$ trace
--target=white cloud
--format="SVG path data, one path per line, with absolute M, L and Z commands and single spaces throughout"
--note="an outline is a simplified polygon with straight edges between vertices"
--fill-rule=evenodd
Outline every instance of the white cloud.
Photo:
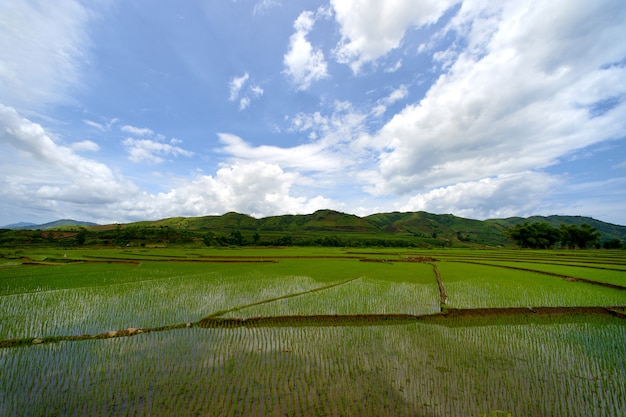
M 253 10 L 253 14 L 256 15 L 262 15 L 268 12 L 271 8 L 280 6 L 280 2 L 276 0 L 259 0 L 255 5 Z
M 284 73 L 288 75 L 296 86 L 298 90 L 307 90 L 310 86 L 312 82 L 328 77 L 327 66 L 323 52 L 319 49 L 314 48 L 307 38 L 308 33 L 312 30 L 315 21 L 313 12 L 307 11 L 301 13 L 294 23 L 295 32 L 290 38 L 290 43 L 288 52 L 284 56 L 283 62 L 285 67 Z
M 413 196 L 399 209 L 403 211 L 426 211 L 436 213 L 453 213 L 458 216 L 477 219 L 496 218 L 535 214 L 543 209 L 541 203 L 553 188 L 560 183 L 558 179 L 536 172 L 525 172 L 523 173 L 486 178 L 475 181 L 462 182 L 452 185 L 438 188 Z
M 193 152 L 188 151 L 180 147 L 148 139 L 141 139 L 127 138 L 122 143 L 126 148 L 129 154 L 129 159 L 133 162 L 138 163 L 146 161 L 159 164 L 165 161 L 164 157 L 171 156 L 192 156 Z
M 4 185 L 2 193 L 12 200 L 30 200 L 34 207 L 52 207 L 64 203 L 88 204 L 93 203 L 108 203 L 127 196 L 135 191 L 135 187 L 112 171 L 105 165 L 96 161 L 79 156 L 71 148 L 59 145 L 55 142 L 42 126 L 20 116 L 13 108 L 0 105 L 0 147 L 4 148 L 0 154 L 0 178 Z M 84 141 L 82 146 L 93 146 Z
M 251 94 L 255 97 L 259 97 L 263 95 L 264 91 L 261 87 L 257 85 L 253 85 L 250 89 Z
M 235 101 L 238 97 L 241 90 L 249 78 L 249 75 L 246 71 L 242 76 L 238 77 L 234 77 L 229 83 L 229 88 L 230 92 L 229 101 Z
M 240 99 L 239 106 L 239 110 L 245 110 L 250 104 L 250 98 L 246 97 L 244 97 Z
M 95 152 L 100 150 L 100 146 L 96 143 L 92 141 L 88 140 L 84 140 L 84 141 L 75 142 L 71 144 L 71 148 L 76 151 L 88 151 Z
M 402 66 L 402 62 L 403 61 L 399 60 L 397 62 L 392 65 L 385 68 L 385 72 L 392 73 L 398 71 Z
M 420 103 L 408 106 L 388 122 L 368 144 L 381 151 L 379 166 L 382 177 L 377 183 L 376 193 L 405 193 L 485 178 L 544 168 L 557 162 L 559 158 L 574 150 L 608 139 L 621 137 L 626 129 L 626 104 L 622 102 L 600 117 L 590 117 L 589 107 L 607 97 L 626 94 L 626 68 L 606 64 L 620 61 L 626 54 L 626 43 L 614 41 L 626 30 L 626 8 L 582 2 L 573 7 L 570 1 L 529 3 L 518 2 L 489 4 L 466 2 L 447 30 L 462 35 L 467 42 L 467 48 L 458 52 L 450 65 L 448 73 L 442 74 Z
M 3 96 L 2 101 L 14 107 L 35 107 L 40 105 L 70 101 L 70 94 L 73 88 L 80 87 L 82 78 L 81 68 L 86 60 L 90 43 L 88 32 L 90 13 L 80 2 L 72 0 L 63 0 L 51 2 L 45 0 L 9 1 L 0 2 L 0 87 Z
M 235 135 L 222 133 L 218 135 L 220 142 L 224 145 L 218 150 L 230 155 L 235 159 L 250 161 L 262 161 L 284 167 L 301 171 L 323 171 L 334 172 L 341 168 L 340 160 L 335 157 L 331 154 L 324 151 L 323 145 L 318 143 L 306 144 L 290 148 L 283 148 L 275 146 L 264 145 L 260 146 L 253 146 L 243 140 Z
M 245 110 L 251 103 L 252 99 L 257 99 L 263 95 L 264 91 L 262 87 L 256 84 L 251 84 L 248 88 L 244 88 L 250 78 L 249 74 L 247 72 L 239 77 L 233 77 L 229 84 L 230 93 L 229 100 L 234 101 L 241 97 L 239 100 L 239 110 Z
M 281 213 L 297 213 L 310 212 L 335 205 L 332 200 L 319 196 L 292 196 L 292 187 L 300 179 L 298 174 L 285 172 L 276 164 L 259 161 L 239 161 L 229 165 L 224 165 L 213 175 L 198 175 L 190 180 L 181 179 L 169 192 L 156 193 L 140 192 L 137 187 L 112 171 L 104 164 L 79 156 L 73 149 L 57 144 L 42 126 L 23 118 L 12 108 L 0 105 L 0 204 L 4 208 L 2 201 L 12 201 L 9 211 L 20 205 L 22 211 L 11 214 L 18 217 L 28 213 L 32 216 L 49 218 L 70 217 L 107 222 L 163 218 L 169 216 L 219 214 L 232 210 L 259 216 L 266 216 Z M 127 145 L 136 149 L 136 157 L 153 161 L 167 155 L 189 155 L 190 153 L 172 145 L 144 139 L 130 139 Z M 77 142 L 79 148 L 93 147 L 89 141 Z M 179 143 L 178 139 L 172 139 L 172 144 Z
M 314 133 L 316 138 L 320 138 L 318 144 L 323 147 L 335 149 L 339 152 L 345 152 L 347 158 L 353 158 L 355 149 L 344 149 L 351 146 L 358 137 L 364 133 L 367 119 L 367 115 L 354 108 L 351 102 L 335 100 L 332 104 L 329 115 L 323 115 L 319 112 L 309 113 L 297 113 L 291 120 L 291 126 L 290 130 L 302 132 L 310 131 Z M 343 150 L 339 145 L 345 146 Z
M 309 113 L 299 113 L 288 120 L 291 124 L 288 131 L 301 133 L 308 138 L 307 142 L 289 147 L 284 147 L 265 145 L 255 146 L 235 135 L 223 133 L 218 135 L 223 146 L 216 150 L 227 155 L 229 161 L 261 161 L 279 166 L 289 172 L 299 172 L 298 184 L 311 188 L 315 188 L 333 194 L 337 188 L 346 187 L 359 189 L 359 178 L 358 171 L 373 161 L 373 155 L 359 145 L 358 138 L 363 134 L 368 114 L 359 113 L 349 102 L 335 101 L 329 115 L 323 115 L 319 112 Z
M 0 201 L 12 201 L 12 207 L 18 205 L 27 208 L 13 216 L 28 214 L 50 218 L 65 216 L 97 220 L 101 222 L 113 222 L 183 215 L 196 216 L 210 214 L 220 214 L 231 210 L 259 216 L 266 216 L 281 213 L 297 213 L 310 212 L 335 205 L 332 200 L 319 196 L 292 196 L 292 187 L 300 179 L 298 174 L 286 172 L 276 164 L 259 161 L 239 161 L 229 165 L 224 165 L 213 175 L 198 175 L 191 180 L 181 180 L 167 192 L 157 193 L 140 192 L 134 185 L 115 173 L 104 164 L 79 156 L 71 148 L 58 145 L 42 126 L 23 118 L 12 108 L 0 105 L 0 190 Z M 186 155 L 191 154 L 172 145 L 144 139 L 130 139 L 127 145 L 136 149 L 136 157 L 153 161 L 167 155 Z M 82 141 L 78 147 L 89 148 L 88 141 Z M 172 139 L 173 145 L 179 141 Z
M 129 133 L 136 136 L 150 136 L 154 135 L 154 133 L 151 129 L 147 128 L 141 128 L 128 125 L 123 125 L 125 126 L 120 127 L 120 130 L 124 132 Z
M 338 62 L 349 64 L 354 73 L 358 73 L 362 65 L 375 60 L 392 50 L 399 47 L 407 29 L 411 27 L 419 28 L 437 22 L 444 12 L 457 1 L 430 0 L 417 2 L 413 0 L 330 0 L 339 24 L 342 38 L 335 51 Z
M 375 116 L 379 116 L 385 113 L 387 109 L 387 106 L 391 105 L 396 102 L 405 98 L 408 96 L 408 89 L 406 85 L 401 85 L 387 96 L 380 100 L 377 105 L 373 108 L 371 113 Z
M 171 216 L 195 216 L 211 214 L 222 214 L 228 211 L 235 211 L 261 217 L 282 213 L 296 213 L 311 212 L 331 205 L 332 201 L 319 196 L 310 198 L 290 196 L 291 189 L 298 175 L 284 172 L 278 165 L 258 161 L 254 162 L 239 162 L 220 168 L 215 175 L 198 175 L 193 180 L 185 182 L 165 193 L 145 194 L 129 202 L 119 202 L 118 210 L 125 212 L 127 216 L 141 219 L 148 218 L 161 218 Z
M 83 120 L 84 123 L 89 126 L 101 131 L 105 131 L 105 126 L 102 124 L 94 121 L 88 120 Z
M 103 132 L 108 131 L 110 131 L 112 126 L 119 121 L 117 118 L 113 118 L 108 121 L 109 122 L 103 123 L 101 123 L 86 119 L 82 121 L 87 125 Z

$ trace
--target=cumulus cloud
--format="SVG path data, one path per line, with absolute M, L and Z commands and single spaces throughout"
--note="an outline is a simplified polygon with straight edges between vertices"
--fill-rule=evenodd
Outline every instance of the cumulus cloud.
M 557 179 L 545 174 L 533 172 L 526 172 L 517 174 L 485 178 L 475 181 L 460 182 L 456 184 L 438 188 L 413 196 L 401 207 L 401 211 L 425 211 L 437 213 L 453 213 L 459 216 L 478 219 L 495 218 L 502 218 L 536 213 L 542 209 L 541 204 L 553 187 L 560 183 Z
M 59 145 L 51 137 L 42 126 L 20 116 L 15 109 L 0 104 L 0 137 L 3 150 L 1 159 L 0 177 L 4 183 L 3 194 L 11 194 L 10 199 L 34 199 L 39 201 L 32 206 L 53 206 L 63 202 L 81 204 L 112 202 L 135 191 L 135 187 L 112 171 L 105 165 L 96 161 L 82 157 L 74 152 L 72 148 Z M 79 147 L 95 147 L 85 140 Z
M 379 169 L 382 177 L 377 184 L 379 193 L 404 193 L 532 170 L 540 170 L 553 164 L 571 151 L 608 139 L 621 137 L 626 129 L 626 104 L 621 101 L 600 116 L 589 114 L 593 104 L 612 96 L 626 94 L 626 68 L 622 65 L 608 65 L 626 57 L 626 44 L 614 41 L 619 33 L 626 33 L 626 7 L 608 7 L 620 2 L 591 3 L 581 2 L 574 7 L 571 3 L 554 1 L 530 5 L 520 2 L 487 4 L 466 2 L 445 30 L 463 37 L 467 45 L 464 50 L 455 51 L 448 72 L 442 74 L 420 103 L 409 105 L 391 119 L 368 144 L 380 150 Z M 594 30 L 580 30 L 588 26 Z
M 312 29 L 315 22 L 315 14 L 310 11 L 305 11 L 299 15 L 294 24 L 295 33 L 290 37 L 289 48 L 288 52 L 284 56 L 283 62 L 285 67 L 284 72 L 290 77 L 298 90 L 307 90 L 313 82 L 328 77 L 327 64 L 322 50 L 314 48 L 307 38 L 308 34 Z
M 73 88 L 79 87 L 83 78 L 81 69 L 87 57 L 90 43 L 88 32 L 90 13 L 81 2 L 70 0 L 51 2 L 42 0 L 10 2 L 0 2 L 0 33 L 4 34 L 0 38 L 0 88 L 3 92 L 3 102 L 14 107 L 33 106 L 70 101 L 69 95 Z
M 291 189 L 297 178 L 296 174 L 284 172 L 278 165 L 260 161 L 250 162 L 241 161 L 221 168 L 213 175 L 198 175 L 192 180 L 181 184 L 165 193 L 151 194 L 144 194 L 130 203 L 122 202 L 118 203 L 118 209 L 130 217 L 143 218 L 160 218 L 170 216 L 194 216 L 212 214 L 222 214 L 228 211 L 235 211 L 261 217 L 281 213 L 296 213 L 311 212 L 331 205 L 332 201 L 320 196 L 310 198 L 291 196 Z
M 286 172 L 277 164 L 260 161 L 240 161 L 224 165 L 213 175 L 198 175 L 190 180 L 181 180 L 167 192 L 140 192 L 137 187 L 101 163 L 78 155 L 72 148 L 59 145 L 42 126 L 22 117 L 12 108 L 0 104 L 0 182 L 0 200 L 11 200 L 13 205 L 21 204 L 33 213 L 49 213 L 48 217 L 75 216 L 106 222 L 111 222 L 184 215 L 195 216 L 236 211 L 259 216 L 266 216 L 278 213 L 304 213 L 336 205 L 332 200 L 319 196 L 294 196 L 292 187 L 299 179 L 299 174 Z M 173 145 L 144 139 L 133 139 L 129 144 L 147 152 L 137 157 L 152 160 L 160 155 L 187 154 Z M 90 148 L 89 141 L 82 141 L 78 147 Z
M 380 58 L 392 50 L 399 47 L 407 29 L 411 27 L 419 28 L 431 24 L 436 23 L 446 10 L 458 1 L 454 0 L 432 0 L 416 2 L 412 0 L 331 0 L 336 19 L 340 26 L 341 40 L 335 51 L 336 59 L 341 63 L 349 64 L 354 73 L 358 73 L 362 65 Z

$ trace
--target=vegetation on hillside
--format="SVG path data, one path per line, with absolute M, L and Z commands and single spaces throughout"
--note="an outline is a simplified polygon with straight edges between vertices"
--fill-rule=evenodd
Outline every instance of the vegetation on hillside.
M 513 246 L 516 242 L 522 247 L 538 248 L 558 246 L 565 247 L 584 247 L 601 245 L 606 248 L 621 248 L 626 237 L 626 227 L 606 223 L 588 218 L 572 216 L 550 216 L 548 221 L 523 222 L 521 218 L 500 219 L 482 221 L 458 217 L 450 214 L 439 215 L 423 212 L 393 213 L 380 213 L 364 217 L 328 210 L 320 210 L 312 214 L 274 216 L 257 219 L 245 214 L 231 212 L 220 216 L 180 217 L 123 224 L 97 225 L 92 226 L 66 225 L 49 229 L 27 230 L 0 229 L 0 245 L 6 246 L 25 245 L 48 245 L 71 246 L 91 245 L 110 246 L 133 246 L 185 244 L 216 246 L 310 246 L 345 247 L 411 247 L 420 248 Z M 593 239 L 583 242 L 587 226 L 597 232 Z

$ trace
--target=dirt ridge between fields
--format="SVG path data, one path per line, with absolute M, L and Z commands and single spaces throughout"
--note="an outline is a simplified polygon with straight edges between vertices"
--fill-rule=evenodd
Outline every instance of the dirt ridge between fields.
M 439 313 L 422 315 L 400 314 L 317 315 L 270 316 L 266 317 L 233 318 L 207 317 L 195 322 L 186 323 L 148 328 L 130 328 L 95 334 L 90 334 L 63 336 L 51 336 L 39 338 L 24 338 L 0 340 L 0 348 L 6 348 L 37 345 L 65 341 L 93 340 L 135 336 L 146 333 L 195 327 L 206 328 L 275 327 L 316 326 L 320 327 L 341 326 L 399 325 L 419 322 L 429 324 L 447 325 L 451 324 L 460 325 L 455 319 L 489 318 L 536 317 L 563 316 L 582 317 L 592 315 L 609 316 L 621 319 L 626 319 L 626 305 L 620 306 L 589 306 L 567 307 L 507 307 L 462 309 L 448 308 Z

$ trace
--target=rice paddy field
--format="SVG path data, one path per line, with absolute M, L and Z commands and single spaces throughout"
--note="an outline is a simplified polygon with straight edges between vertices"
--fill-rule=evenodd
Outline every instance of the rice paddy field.
M 425 250 L 298 248 L 230 249 L 191 248 L 79 249 L 30 249 L 0 252 L 0 416 L 566 416 L 625 416 L 626 408 L 626 251 Z

